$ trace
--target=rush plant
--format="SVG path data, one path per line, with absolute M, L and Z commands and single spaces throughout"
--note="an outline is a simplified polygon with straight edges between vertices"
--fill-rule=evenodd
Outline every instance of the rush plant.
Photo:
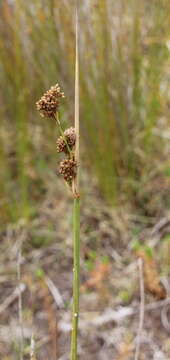
M 65 158 L 59 163 L 59 174 L 63 176 L 64 180 L 71 190 L 73 197 L 73 302 L 72 325 L 71 350 L 71 360 L 77 360 L 78 329 L 79 307 L 79 295 L 80 261 L 80 204 L 79 181 L 79 67 L 78 44 L 78 15 L 76 10 L 76 50 L 75 73 L 75 126 L 64 130 L 60 121 L 59 110 L 61 99 L 64 98 L 64 94 L 61 90 L 59 84 L 52 86 L 41 98 L 36 104 L 37 108 L 41 115 L 55 120 L 60 133 L 60 137 L 57 140 L 56 144 L 58 153 L 65 153 Z

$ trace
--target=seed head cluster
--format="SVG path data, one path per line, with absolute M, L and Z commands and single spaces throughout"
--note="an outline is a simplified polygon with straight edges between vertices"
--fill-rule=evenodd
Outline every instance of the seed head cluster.
M 61 90 L 59 84 L 57 84 L 53 86 L 40 98 L 40 100 L 36 102 L 36 105 L 37 109 L 42 117 L 46 117 L 50 118 L 54 117 L 56 113 L 58 110 L 60 103 L 60 99 L 63 98 L 64 98 L 64 92 L 61 92 Z
M 56 145 L 57 143 L 57 151 L 58 153 L 63 152 L 67 154 L 69 153 L 68 149 L 72 150 L 75 144 L 76 138 L 75 130 L 72 126 L 64 131 L 64 136 L 60 136 L 57 140 Z
M 77 164 L 75 160 L 74 148 L 76 141 L 76 135 L 75 130 L 72 126 L 64 131 L 63 135 L 58 138 L 56 142 L 57 146 L 57 152 L 59 153 L 64 152 L 66 155 L 66 159 L 62 160 L 59 165 L 59 174 L 61 174 L 66 182 L 71 186 L 74 179 L 75 179 L 76 175 L 77 168 Z M 51 118 L 55 117 L 59 107 L 61 98 L 64 98 L 64 92 L 61 91 L 59 84 L 56 84 L 49 89 L 36 103 L 37 110 L 39 111 L 41 116 Z
M 75 178 L 76 174 L 76 164 L 75 160 L 71 159 L 66 159 L 60 162 L 59 171 L 60 174 L 63 175 L 64 179 L 67 183 L 71 184 L 73 179 Z

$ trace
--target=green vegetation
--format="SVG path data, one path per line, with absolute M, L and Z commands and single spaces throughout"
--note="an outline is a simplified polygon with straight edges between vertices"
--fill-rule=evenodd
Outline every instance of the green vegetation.
M 87 165 L 96 176 L 101 190 L 111 204 L 136 198 L 140 205 L 149 201 L 149 197 L 143 193 L 143 189 L 153 177 L 165 173 L 169 176 L 169 168 L 164 155 L 164 147 L 166 141 L 161 134 L 168 127 L 168 78 L 167 73 L 170 59 L 169 42 L 170 5 L 168 0 L 138 2 L 134 0 L 127 1 L 121 0 L 119 4 L 115 1 L 97 0 L 95 4 L 87 2 L 87 7 L 80 8 L 80 83 L 81 125 L 82 139 L 86 146 L 83 154 Z M 0 93 L 1 101 L 0 164 L 1 168 L 0 191 L 0 204 L 1 218 L 2 222 L 14 221 L 21 217 L 32 217 L 32 211 L 43 195 L 44 190 L 44 179 L 47 173 L 56 167 L 55 130 L 55 122 L 37 116 L 34 104 L 41 94 L 58 81 L 65 90 L 66 99 L 61 110 L 64 123 L 73 121 L 73 94 L 75 53 L 74 48 L 75 35 L 74 30 L 74 7 L 72 2 L 60 2 L 48 1 L 44 7 L 41 0 L 25 2 L 16 0 L 12 4 L 6 0 L 0 3 L 0 76 L 1 88 Z

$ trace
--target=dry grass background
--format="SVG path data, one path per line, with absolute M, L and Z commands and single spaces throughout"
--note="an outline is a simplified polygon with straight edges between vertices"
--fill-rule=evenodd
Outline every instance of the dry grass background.
M 147 204 L 149 199 L 142 194 L 145 186 L 155 178 L 169 173 L 168 155 L 169 121 L 168 113 L 169 105 L 169 80 L 168 76 L 169 62 L 169 2 L 165 0 L 138 3 L 134 0 L 116 2 L 112 1 L 97 0 L 92 3 L 88 1 L 81 5 L 80 14 L 80 42 L 81 126 L 82 136 L 85 145 L 83 155 L 87 164 L 97 176 L 100 187 L 105 196 L 112 204 L 135 198 L 140 205 Z M 50 0 L 46 5 L 42 1 L 30 2 L 2 0 L 1 5 L 0 27 L 1 31 L 0 39 L 1 97 L 1 149 L 0 153 L 1 165 L 1 207 L 4 221 L 18 218 L 21 212 L 27 216 L 34 210 L 37 199 L 42 196 L 43 188 L 42 179 L 50 168 L 54 169 L 56 153 L 54 143 L 56 135 L 54 131 L 55 123 L 37 117 L 34 105 L 39 96 L 58 80 L 67 94 L 62 116 L 64 123 L 73 122 L 74 74 L 75 49 L 74 16 L 74 2 L 64 0 L 60 2 Z M 18 199 L 20 199 L 20 204 L 18 209 Z
M 157 283 L 160 287 L 160 277 L 169 294 L 169 197 L 170 173 L 169 156 L 170 150 L 169 107 L 170 23 L 170 5 L 168 0 L 135 1 L 88 0 L 80 5 L 80 74 L 81 94 L 80 98 L 81 128 L 81 156 L 85 169 L 82 175 L 82 281 L 80 339 L 80 354 L 82 359 L 133 359 L 138 319 L 139 294 L 136 267 L 136 254 L 144 252 L 146 268 L 156 268 L 145 281 L 148 289 L 146 304 L 157 301 L 148 284 Z M 18 324 L 18 312 L 17 297 L 8 303 L 17 285 L 16 267 L 18 250 L 23 241 L 21 266 L 23 290 L 24 341 L 25 359 L 29 358 L 31 332 L 34 328 L 37 351 L 37 360 L 51 359 L 56 345 L 59 359 L 67 359 L 69 348 L 68 333 L 70 318 L 72 252 L 70 232 L 71 219 L 70 214 L 71 201 L 56 174 L 55 124 L 36 115 L 35 102 L 52 84 L 59 82 L 67 95 L 60 113 L 65 125 L 74 123 L 74 72 L 75 50 L 74 1 L 63 0 L 59 2 L 54 0 L 44 1 L 1 0 L 0 7 L 0 115 L 1 120 L 0 143 L 0 205 L 1 241 L 0 290 L 2 309 L 0 306 L 0 353 L 3 360 L 19 359 L 20 330 Z M 142 343 L 141 359 L 166 360 L 170 358 L 168 307 L 157 304 L 156 310 L 146 313 Z M 118 320 L 114 320 L 113 308 L 120 315 L 122 307 L 132 309 L 132 315 Z M 60 295 L 56 303 L 48 281 L 49 277 L 53 281 L 52 289 L 58 288 Z M 52 320 L 57 313 L 57 329 Z M 117 205 L 116 209 L 107 205 Z
M 139 317 L 139 301 L 140 303 L 137 256 L 142 255 L 145 260 L 145 293 L 146 309 L 144 325 L 141 341 L 141 359 L 169 359 L 170 355 L 168 318 L 169 300 L 169 250 L 170 219 L 168 210 L 164 212 L 161 219 L 144 217 L 132 213 L 131 208 L 127 207 L 111 210 L 99 197 L 95 186 L 91 186 L 82 200 L 81 231 L 81 286 L 79 352 L 82 359 L 96 360 L 101 359 L 132 360 L 134 356 Z M 48 190 L 35 218 L 28 222 L 22 219 L 15 224 L 8 225 L 7 230 L 1 233 L 0 256 L 1 269 L 0 280 L 0 294 L 1 298 L 0 315 L 0 356 L 5 360 L 19 359 L 20 329 L 18 318 L 18 304 L 16 292 L 17 283 L 16 266 L 19 251 L 22 242 L 21 273 L 21 282 L 23 305 L 24 359 L 29 359 L 31 334 L 34 330 L 36 356 L 37 360 L 55 359 L 54 352 L 56 351 L 58 359 L 69 359 L 70 347 L 72 277 L 72 240 L 70 232 L 72 199 L 65 195 L 65 188 L 60 180 L 55 181 L 55 175 L 48 174 L 46 180 L 48 184 Z M 160 302 L 160 289 L 163 285 L 168 297 Z M 93 196 L 93 201 L 89 208 L 89 204 Z M 147 307 L 151 305 L 152 309 Z

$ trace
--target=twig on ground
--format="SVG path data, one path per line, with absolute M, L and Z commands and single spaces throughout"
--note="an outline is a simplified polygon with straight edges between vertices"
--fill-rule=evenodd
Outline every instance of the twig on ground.
M 34 333 L 32 332 L 31 340 L 30 353 L 30 360 L 36 360 L 35 355 L 35 346 Z
M 99 312 L 86 312 L 81 311 L 81 316 L 80 327 L 81 329 L 85 329 L 89 327 L 90 326 L 97 326 L 95 327 L 101 326 L 110 322 L 114 321 L 119 324 L 120 323 L 127 317 L 135 315 L 139 313 L 139 312 L 138 308 L 134 307 L 120 306 L 117 310 L 107 309 L 104 313 L 100 314 Z M 148 311 L 153 311 L 170 304 L 170 298 L 167 298 L 167 299 L 159 301 L 154 302 L 145 306 L 145 312 Z M 65 322 L 67 321 L 60 320 L 59 325 L 59 329 L 64 332 L 68 332 L 71 330 L 71 326 L 70 322 Z M 90 313 L 90 317 L 89 314 Z
M 154 302 L 145 306 L 145 311 L 152 310 L 154 310 L 160 307 L 165 306 L 168 304 L 170 304 L 170 297 L 167 298 L 167 299 Z
M 169 313 L 170 309 L 168 305 L 166 305 L 161 311 L 161 320 L 163 325 L 166 330 L 166 331 L 170 332 L 170 322 L 168 318 Z
M 166 226 L 169 225 L 170 221 L 170 219 L 166 217 L 164 217 L 160 219 L 160 221 L 156 223 L 151 232 L 151 236 L 153 237 L 154 236 L 159 232 Z
M 4 312 L 8 307 L 9 306 L 17 299 L 18 299 L 19 293 L 19 292 L 22 293 L 25 291 L 26 287 L 27 286 L 23 283 L 20 283 L 20 287 L 17 286 L 14 291 L 10 294 L 0 306 L 0 314 Z
M 137 341 L 135 355 L 135 360 L 137 360 L 139 359 L 140 347 L 141 340 L 141 336 L 143 329 L 144 320 L 145 306 L 145 301 L 144 284 L 143 267 L 143 261 L 140 257 L 138 260 L 139 275 L 140 293 L 140 306 L 139 323 L 137 338 Z
M 54 299 L 56 304 L 59 308 L 63 308 L 64 306 L 64 302 L 62 297 L 58 289 L 55 285 L 53 281 L 48 277 L 47 278 L 46 276 L 45 281 Z

